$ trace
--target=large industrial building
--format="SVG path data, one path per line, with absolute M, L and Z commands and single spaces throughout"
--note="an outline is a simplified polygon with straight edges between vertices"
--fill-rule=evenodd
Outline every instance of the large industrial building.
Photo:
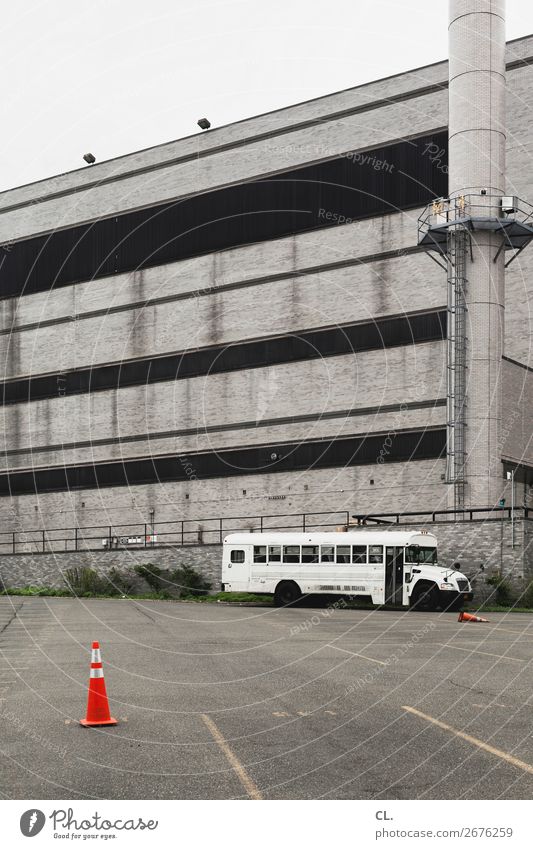
M 3 425 L 0 518 L 4 532 L 46 529 L 50 539 L 74 527 L 96 547 L 109 528 L 127 536 L 143 523 L 162 538 L 169 522 L 189 520 L 186 529 L 207 534 L 220 526 L 242 528 L 291 523 L 264 518 L 306 512 L 312 523 L 335 523 L 344 514 L 492 506 L 510 495 L 506 472 L 513 471 L 516 504 L 527 505 L 533 479 L 533 362 L 532 347 L 533 247 L 528 249 L 528 201 L 533 203 L 533 35 L 508 43 L 500 58 L 494 45 L 486 52 L 482 34 L 472 48 L 476 67 L 449 69 L 445 61 L 0 193 L 0 301 Z M 502 219 L 500 197 L 520 198 L 505 214 L 518 216 L 523 241 L 504 228 L 464 242 L 450 224 L 450 210 Z M 502 95 L 491 88 L 491 74 L 503 80 L 506 65 L 506 101 L 503 125 L 484 127 L 487 108 Z M 466 296 L 450 271 L 450 250 L 458 263 L 462 243 Z M 482 97 L 472 106 L 476 81 L 473 70 L 480 71 Z M 452 293 L 464 295 L 464 324 L 459 335 L 460 309 Z M 485 130 L 499 139 L 484 154 Z M 486 196 L 494 208 L 478 212 Z

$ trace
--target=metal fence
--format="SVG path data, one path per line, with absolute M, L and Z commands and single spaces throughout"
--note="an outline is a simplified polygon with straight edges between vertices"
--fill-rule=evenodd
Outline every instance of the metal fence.
M 146 523 L 24 530 L 0 531 L 0 555 L 31 553 L 58 553 L 68 551 L 150 549 L 154 548 L 206 544 L 221 544 L 225 536 L 230 532 L 309 531 L 374 525 L 422 524 L 442 522 L 512 520 L 533 518 L 533 509 L 501 507 L 419 512 L 401 512 L 377 514 L 351 514 L 347 511 L 330 511 L 235 517 L 215 517 Z
M 353 514 L 352 518 L 358 524 L 382 524 L 386 525 L 399 524 L 450 522 L 495 521 L 505 519 L 513 520 L 522 518 L 527 519 L 533 518 L 533 509 L 525 507 L 490 507 L 485 508 L 468 508 L 431 511 L 413 511 L 373 514 Z
M 304 531 L 331 529 L 347 526 L 350 520 L 349 511 L 323 512 L 281 514 L 275 515 L 203 518 L 150 523 L 136 523 L 116 525 L 5 531 L 0 533 L 0 555 L 31 553 L 58 553 L 68 551 L 145 549 L 149 548 L 207 544 L 221 544 L 225 536 L 232 532 Z

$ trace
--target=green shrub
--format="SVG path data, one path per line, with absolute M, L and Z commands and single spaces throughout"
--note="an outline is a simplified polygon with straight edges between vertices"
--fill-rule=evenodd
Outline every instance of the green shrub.
M 507 580 L 499 576 L 494 576 L 487 579 L 486 583 L 490 586 L 494 587 L 495 591 L 492 595 L 490 602 L 503 606 L 512 606 L 514 599 L 514 595 L 511 586 Z
M 518 603 L 521 607 L 529 608 L 533 608 L 533 580 L 527 586 L 519 598 Z
M 196 596 L 206 594 L 212 585 L 193 567 L 189 565 L 182 565 L 172 570 L 164 570 L 152 564 L 135 566 L 135 571 L 148 585 L 154 591 L 162 598 L 178 598 Z
M 161 591 L 164 581 L 162 578 L 162 570 L 158 567 L 150 563 L 145 565 L 137 565 L 135 568 L 135 572 L 156 592 Z
M 74 595 L 87 597 L 106 594 L 108 590 L 108 585 L 107 580 L 101 578 L 95 570 L 88 567 L 73 567 L 73 568 L 65 570 L 64 577 L 65 582 Z
M 105 577 L 106 582 L 106 594 L 114 596 L 127 596 L 132 594 L 135 588 L 135 580 L 132 575 L 126 572 L 122 572 L 113 567 Z
M 243 592 L 229 592 L 223 591 L 209 597 L 209 600 L 215 602 L 220 601 L 230 603 L 253 603 L 269 605 L 273 605 L 273 597 L 269 595 L 265 595 Z
M 55 588 L 40 586 L 42 587 L 30 585 L 29 586 L 18 588 L 6 588 L 2 590 L 1 595 L 24 596 L 30 597 L 35 596 L 59 596 L 57 597 L 71 596 L 71 592 L 67 589 L 63 588 Z
M 181 597 L 204 595 L 211 589 L 211 583 L 204 578 L 194 567 L 185 564 L 180 566 L 171 572 L 169 577 L 172 584 L 172 591 Z

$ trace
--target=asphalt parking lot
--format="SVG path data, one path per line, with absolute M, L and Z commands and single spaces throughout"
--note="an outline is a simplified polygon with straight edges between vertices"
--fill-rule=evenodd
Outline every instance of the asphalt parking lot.
M 3 798 L 67 799 L 88 798 L 232 798 L 531 799 L 533 792 L 533 742 L 531 723 L 533 616 L 522 614 L 489 614 L 489 624 L 458 624 L 456 614 L 304 608 L 278 609 L 153 601 L 0 598 L 0 707 L 2 762 L 0 792 Z M 85 713 L 91 641 L 100 640 L 110 706 L 120 725 L 111 728 L 83 729 L 77 722 Z

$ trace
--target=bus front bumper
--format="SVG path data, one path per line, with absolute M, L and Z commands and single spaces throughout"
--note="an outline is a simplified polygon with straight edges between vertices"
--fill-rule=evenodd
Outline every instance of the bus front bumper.
M 473 591 L 444 591 L 442 590 L 439 592 L 441 605 L 443 607 L 448 607 L 453 604 L 457 604 L 460 602 L 465 603 L 473 600 L 474 595 Z

